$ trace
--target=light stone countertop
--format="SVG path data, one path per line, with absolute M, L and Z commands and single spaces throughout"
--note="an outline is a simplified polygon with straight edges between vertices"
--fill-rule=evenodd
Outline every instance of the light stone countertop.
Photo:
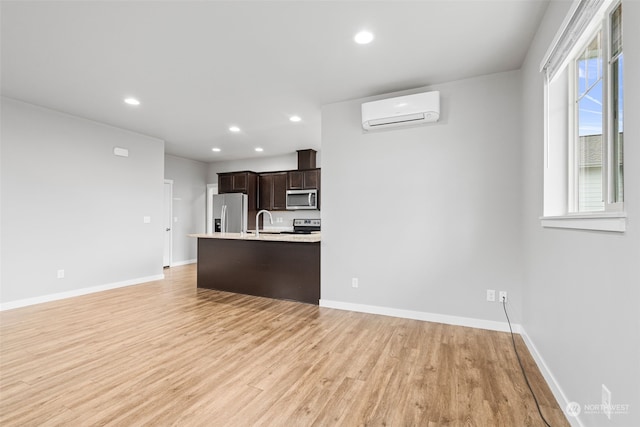
M 193 234 L 189 234 L 188 237 L 219 239 L 239 240 L 258 241 L 274 241 L 311 243 L 320 242 L 321 240 L 321 232 L 312 232 L 312 234 L 281 234 L 265 232 L 261 232 L 257 239 L 254 233 L 213 233 Z

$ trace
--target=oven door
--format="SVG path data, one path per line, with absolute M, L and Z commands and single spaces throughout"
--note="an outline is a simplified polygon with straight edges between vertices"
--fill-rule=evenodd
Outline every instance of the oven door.
M 288 190 L 286 196 L 286 209 L 288 210 L 317 209 L 317 190 L 313 189 L 314 190 Z

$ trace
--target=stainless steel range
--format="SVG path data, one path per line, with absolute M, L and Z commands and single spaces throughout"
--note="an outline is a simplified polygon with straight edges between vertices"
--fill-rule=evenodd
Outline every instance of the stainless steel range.
M 293 231 L 283 232 L 285 234 L 310 234 L 313 232 L 317 232 L 321 230 L 321 219 L 293 219 Z

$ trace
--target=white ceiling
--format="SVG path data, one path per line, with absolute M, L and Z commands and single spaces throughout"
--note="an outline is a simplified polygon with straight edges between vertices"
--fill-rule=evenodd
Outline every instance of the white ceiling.
M 326 104 L 519 68 L 548 2 L 540 0 L 404 1 L 83 1 L 2 1 L 2 95 L 164 139 L 167 153 L 208 162 L 288 153 L 305 148 L 320 149 L 320 108 Z M 365 28 L 376 34 L 373 43 L 364 46 L 353 43 L 354 33 Z M 122 103 L 125 96 L 135 96 L 143 103 L 135 108 Z M 287 119 L 295 113 L 303 118 L 296 124 Z M 231 124 L 243 129 L 237 135 L 228 131 Z M 265 148 L 261 155 L 253 151 L 256 146 Z M 212 153 L 211 147 L 221 147 L 221 153 Z

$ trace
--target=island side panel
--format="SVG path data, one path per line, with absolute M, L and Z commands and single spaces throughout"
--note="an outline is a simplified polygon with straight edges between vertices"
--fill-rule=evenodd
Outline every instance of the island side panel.
M 320 243 L 302 243 L 271 241 L 237 240 L 198 238 L 197 287 L 280 299 L 293 300 L 318 305 L 320 297 Z

